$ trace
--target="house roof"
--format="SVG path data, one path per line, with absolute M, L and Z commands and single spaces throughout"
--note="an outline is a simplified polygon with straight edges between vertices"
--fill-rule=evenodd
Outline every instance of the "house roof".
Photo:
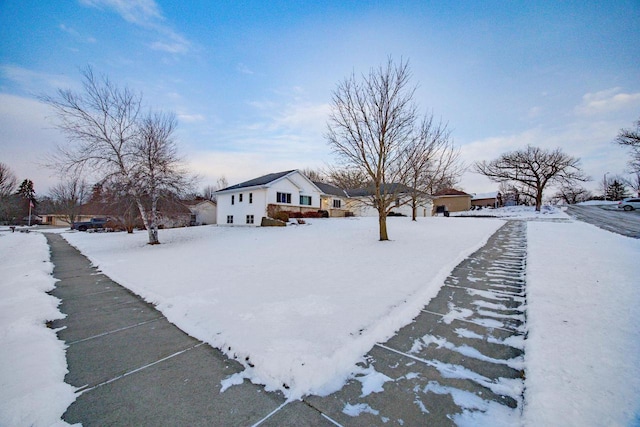
M 455 188 L 447 188 L 449 189 L 444 189 L 437 192 L 432 195 L 436 197 L 449 196 L 467 196 L 471 197 L 471 195 L 462 191 L 454 189 Z
M 381 191 L 386 194 L 392 194 L 411 193 L 413 190 L 409 187 L 403 184 L 399 183 L 381 184 Z M 367 188 L 351 189 L 345 190 L 349 197 L 359 197 L 372 196 L 375 191 L 374 187 L 365 187 Z
M 181 203 L 188 207 L 195 206 L 202 204 L 212 204 L 216 205 L 216 202 L 208 199 L 199 199 L 197 198 L 193 200 L 181 200 Z
M 333 185 L 317 181 L 313 181 L 314 184 L 320 189 L 323 194 L 337 196 L 342 197 L 346 197 L 347 195 L 345 191 L 346 190 L 340 189 L 340 188 Z
M 479 193 L 475 194 L 472 196 L 472 200 L 497 199 L 499 192 L 495 191 L 496 192 L 483 193 Z
M 222 192 L 231 191 L 244 188 L 250 187 L 261 186 L 266 185 L 287 175 L 297 170 L 289 170 L 287 171 L 273 173 L 265 175 L 231 186 L 225 188 L 217 191 L 218 193 Z

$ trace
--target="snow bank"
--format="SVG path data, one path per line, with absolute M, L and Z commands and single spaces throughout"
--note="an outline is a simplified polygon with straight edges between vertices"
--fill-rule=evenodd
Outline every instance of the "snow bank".
M 54 288 L 55 280 L 50 276 L 53 266 L 49 261 L 49 249 L 43 235 L 35 233 L 4 233 L 0 233 L 0 332 L 0 426 L 35 426 L 68 425 L 60 420 L 65 410 L 75 400 L 74 387 L 64 383 L 64 377 L 67 372 L 64 344 L 57 337 L 54 331 L 45 326 L 46 321 L 64 318 L 57 308 L 59 300 L 45 293 Z
M 417 315 L 419 311 L 438 291 L 450 271 L 469 254 L 481 247 L 502 222 L 459 218 L 425 218 L 415 223 L 406 218 L 388 218 L 390 242 L 378 242 L 377 218 L 309 220 L 309 225 L 274 228 L 219 227 L 209 226 L 161 231 L 160 246 L 146 246 L 146 233 L 71 233 L 63 235 L 112 278 L 157 305 L 170 321 L 191 335 L 220 349 L 246 366 L 245 371 L 225 381 L 225 388 L 246 378 L 271 390 L 279 389 L 292 400 L 308 394 L 325 395 L 339 389 L 356 370 L 356 364 L 376 342 L 385 341 Z
M 527 367 L 524 417 L 528 425 L 561 426 L 623 426 L 640 424 L 640 330 L 637 319 L 640 302 L 640 240 L 620 236 L 581 222 L 568 223 L 530 222 L 528 226 L 528 257 L 527 274 L 528 324 L 529 330 L 525 353 Z
M 488 209 L 484 208 L 479 210 L 475 210 L 451 213 L 451 216 L 491 217 L 515 219 L 568 219 L 569 217 L 560 206 L 543 205 L 540 212 L 536 212 L 534 206 L 513 206 L 494 209 Z

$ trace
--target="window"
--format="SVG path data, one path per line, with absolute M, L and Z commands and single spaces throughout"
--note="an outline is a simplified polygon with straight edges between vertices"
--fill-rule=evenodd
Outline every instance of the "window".
M 233 215 L 228 215 L 227 218 L 227 224 L 233 224 Z
M 312 197 L 310 196 L 306 196 L 300 195 L 300 205 L 306 205 L 310 206 L 312 203 Z
M 252 193 L 249 193 L 249 203 L 252 203 L 253 201 Z
M 247 215 L 246 218 L 246 224 L 254 224 L 254 215 Z
M 333 202 L 333 208 L 337 208 L 337 209 L 341 208 L 341 200 L 337 199 L 334 199 Z
M 243 200 L 243 194 L 241 194 L 243 193 L 239 194 L 239 202 L 242 202 Z
M 235 195 L 232 195 L 231 198 L 231 204 L 234 205 L 235 201 Z
M 286 203 L 291 204 L 291 194 L 289 193 L 285 193 L 277 192 L 277 202 L 280 203 Z

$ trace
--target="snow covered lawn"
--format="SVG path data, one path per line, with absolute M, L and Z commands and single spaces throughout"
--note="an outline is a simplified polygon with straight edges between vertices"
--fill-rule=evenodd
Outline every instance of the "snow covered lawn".
M 547 220 L 552 219 L 564 219 L 568 218 L 561 207 L 548 205 L 542 205 L 540 212 L 536 212 L 534 207 L 528 206 L 512 206 L 499 208 L 495 209 L 487 208 L 469 211 L 455 212 L 451 213 L 450 216 L 475 217 L 492 217 L 508 219 L 543 219 Z
M 377 242 L 376 219 L 358 218 L 342 220 L 314 220 L 310 225 L 284 228 L 202 227 L 161 231 L 162 246 L 146 246 L 146 233 L 68 233 L 62 234 L 114 279 L 152 302 L 173 322 L 187 332 L 246 362 L 243 374 L 227 379 L 226 387 L 246 377 L 295 398 L 308 393 L 326 394 L 340 387 L 357 368 L 355 364 L 374 342 L 383 341 L 406 323 L 437 293 L 445 278 L 456 264 L 481 245 L 503 222 L 499 220 L 470 218 L 427 218 L 414 223 L 405 218 L 389 218 L 390 242 Z M 528 336 L 525 352 L 525 390 L 524 425 L 566 426 L 640 425 L 640 328 L 636 325 L 640 297 L 640 240 L 623 237 L 571 219 L 560 212 L 551 212 L 559 221 L 528 222 L 527 295 Z M 66 369 L 63 345 L 43 322 L 60 317 L 56 300 L 45 292 L 53 286 L 48 250 L 44 237 L 34 233 L 0 233 L 0 425 L 49 425 L 55 423 L 74 398 L 73 389 L 62 382 Z M 550 218 L 530 211 L 514 213 L 519 218 Z
M 71 233 L 63 235 L 113 279 L 156 305 L 170 321 L 191 335 L 216 347 L 245 364 L 247 370 L 225 383 L 230 385 L 245 378 L 281 391 L 292 399 L 308 394 L 327 394 L 340 388 L 356 368 L 355 364 L 377 342 L 384 341 L 418 314 L 420 309 L 436 294 L 450 271 L 469 254 L 481 247 L 502 222 L 472 219 L 427 218 L 416 223 L 406 218 L 389 218 L 389 233 L 393 241 L 378 242 L 376 218 L 314 220 L 306 225 L 281 228 L 205 227 L 164 230 L 160 237 L 163 245 L 146 246 L 146 233 Z
M 46 327 L 46 321 L 63 318 L 57 307 L 59 300 L 45 293 L 53 288 L 55 281 L 50 274 L 53 269 L 45 236 L 37 233 L 11 233 L 5 228 L 0 235 L 0 426 L 37 426 L 68 425 L 59 420 L 65 410 L 75 399 L 74 388 L 64 382 L 67 366 L 63 342 L 58 339 L 54 331 Z
M 526 372 L 524 417 L 527 425 L 562 426 L 623 426 L 640 425 L 640 328 L 638 324 L 640 301 L 640 240 L 618 235 L 581 222 L 562 223 L 528 222 L 527 303 L 528 336 L 525 349 Z

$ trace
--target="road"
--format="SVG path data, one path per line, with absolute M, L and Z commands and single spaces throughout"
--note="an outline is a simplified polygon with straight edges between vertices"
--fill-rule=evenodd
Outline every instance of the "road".
M 640 211 L 636 210 L 628 212 L 613 207 L 597 206 L 583 206 L 571 205 L 568 209 L 567 213 L 574 218 L 597 226 L 603 229 L 634 238 L 640 238 Z

